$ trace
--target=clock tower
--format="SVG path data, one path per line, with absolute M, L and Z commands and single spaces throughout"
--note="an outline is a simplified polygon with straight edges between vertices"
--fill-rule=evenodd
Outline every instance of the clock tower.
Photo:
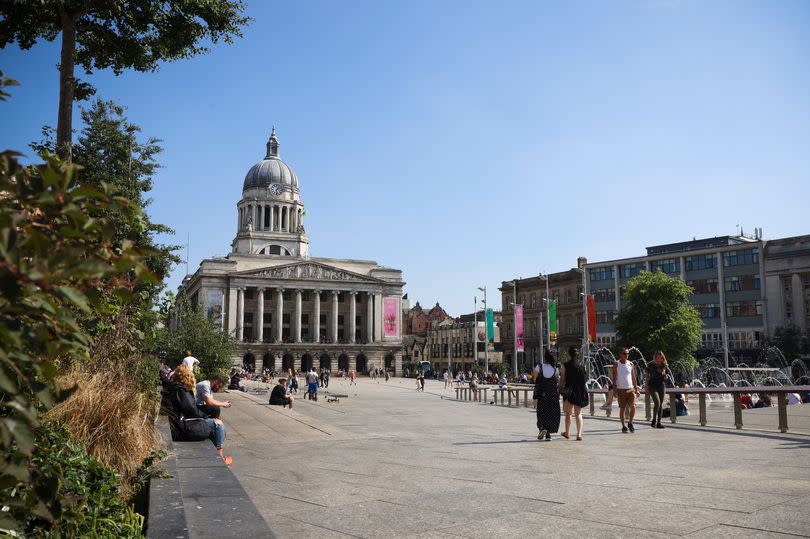
M 236 235 L 232 243 L 232 252 L 241 254 L 278 257 L 290 256 L 306 258 L 308 254 L 308 240 L 303 223 L 304 206 L 301 202 L 298 179 L 292 168 L 279 158 L 279 143 L 274 126 L 266 146 L 267 152 L 265 158 L 253 166 L 248 172 L 244 180 L 242 197 L 237 206 L 238 214 Z

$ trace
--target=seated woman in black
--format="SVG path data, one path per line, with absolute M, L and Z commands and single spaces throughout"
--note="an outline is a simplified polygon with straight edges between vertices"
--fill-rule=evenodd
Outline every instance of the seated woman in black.
M 209 418 L 196 406 L 193 392 L 196 382 L 193 372 L 185 365 L 181 365 L 174 372 L 172 379 L 174 383 L 172 401 L 181 423 L 181 434 L 185 433 L 197 432 L 196 425 L 190 424 L 194 422 L 205 421 L 209 429 L 209 437 L 216 448 L 218 454 L 229 468 L 233 461 L 232 457 L 224 455 L 222 447 L 224 442 L 225 434 L 224 425 L 220 419 Z

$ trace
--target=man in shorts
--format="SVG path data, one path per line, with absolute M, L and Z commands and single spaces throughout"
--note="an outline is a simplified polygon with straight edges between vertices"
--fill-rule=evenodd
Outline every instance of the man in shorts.
M 613 385 L 618 401 L 620 419 L 622 426 L 622 433 L 634 432 L 633 420 L 636 412 L 636 397 L 638 394 L 638 389 L 635 370 L 633 364 L 628 358 L 628 348 L 622 347 L 619 354 L 619 361 L 614 365 L 613 374 Z
M 307 394 L 310 400 L 314 400 L 317 401 L 318 385 L 318 375 L 314 369 L 314 367 L 312 367 L 306 376 L 306 380 L 308 385 Z

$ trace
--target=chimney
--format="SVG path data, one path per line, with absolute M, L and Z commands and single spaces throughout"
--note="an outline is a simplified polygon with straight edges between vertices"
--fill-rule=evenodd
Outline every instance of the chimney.
M 587 263 L 587 258 L 581 256 L 577 258 L 578 269 L 583 269 L 584 267 Z

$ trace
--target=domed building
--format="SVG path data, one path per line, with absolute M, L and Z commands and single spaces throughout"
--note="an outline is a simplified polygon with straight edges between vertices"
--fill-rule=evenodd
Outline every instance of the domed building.
M 364 371 L 383 366 L 397 374 L 402 368 L 401 323 L 402 272 L 367 260 L 316 258 L 309 256 L 309 241 L 303 224 L 304 210 L 298 178 L 292 168 L 280 158 L 278 140 L 274 127 L 267 143 L 265 157 L 249 169 L 244 179 L 241 198 L 237 204 L 237 228 L 230 252 L 226 257 L 204 259 L 195 273 L 186 277 L 177 294 L 186 295 L 224 330 L 233 333 L 238 342 L 234 363 L 258 370 L 265 368 L 307 370 L 311 367 Z

